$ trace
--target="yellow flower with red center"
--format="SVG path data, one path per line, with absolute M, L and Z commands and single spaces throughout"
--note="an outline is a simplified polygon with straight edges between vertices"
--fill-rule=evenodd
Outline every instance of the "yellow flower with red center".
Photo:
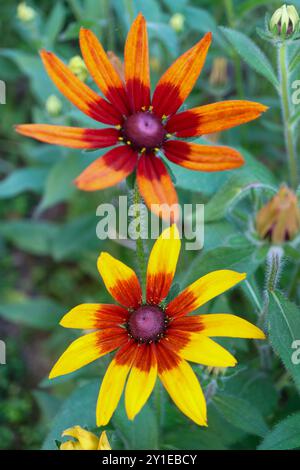
M 112 450 L 110 445 L 105 431 L 102 432 L 100 438 L 99 438 L 94 434 L 90 432 L 79 426 L 74 426 L 66 430 L 62 433 L 62 437 L 68 436 L 73 438 L 76 440 L 69 440 L 65 442 L 60 445 L 60 450 Z
M 128 418 L 132 420 L 147 401 L 153 389 L 158 376 L 178 408 L 187 416 L 199 425 L 207 426 L 206 403 L 200 384 L 188 361 L 212 367 L 234 367 L 237 361 L 229 352 L 210 338 L 227 336 L 231 337 L 264 339 L 265 335 L 261 330 L 242 318 L 229 314 L 188 315 L 210 300 L 234 286 L 245 278 L 245 274 L 229 270 L 214 271 L 202 277 L 182 291 L 178 296 L 165 305 L 163 301 L 168 295 L 175 272 L 181 244 L 177 228 L 175 224 L 163 232 L 155 243 L 151 252 L 147 268 L 146 301 L 143 302 L 142 290 L 138 278 L 133 270 L 107 253 L 101 253 L 98 262 L 98 269 L 109 292 L 120 305 L 102 304 L 83 304 L 74 308 L 63 317 L 60 324 L 64 327 L 96 330 L 75 340 L 62 355 L 51 371 L 50 378 L 70 373 L 115 350 L 117 351 L 106 372 L 102 382 L 97 404 L 97 426 L 103 426 L 108 423 L 117 406 L 125 386 L 125 405 Z
M 261 238 L 269 239 L 273 244 L 280 244 L 293 239 L 296 235 L 300 233 L 300 210 L 298 200 L 296 194 L 290 189 L 286 185 L 282 185 L 278 192 L 258 213 L 256 217 L 256 228 Z
M 55 126 L 44 124 L 26 124 L 16 126 L 16 130 L 22 134 L 44 142 L 80 149 L 94 149 L 116 146 L 87 167 L 74 183 L 82 190 L 91 191 L 103 189 L 115 185 L 137 169 L 137 180 L 140 191 L 148 207 L 163 217 L 169 217 L 169 210 L 165 212 L 163 207 L 159 209 L 158 205 L 177 205 L 177 195 L 170 176 L 161 157 L 162 153 L 172 162 L 190 169 L 209 172 L 237 168 L 243 164 L 243 157 L 236 150 L 223 146 L 210 146 L 187 142 L 181 139 L 219 132 L 250 121 L 260 116 L 267 108 L 261 104 L 247 101 L 229 101 L 197 107 L 183 112 L 177 112 L 192 90 L 203 67 L 212 38 L 211 33 L 207 33 L 200 41 L 176 60 L 162 76 L 155 89 L 151 100 L 148 45 L 146 21 L 140 13 L 133 23 L 127 37 L 125 48 L 125 83 L 93 33 L 89 30 L 82 28 L 80 32 L 80 45 L 83 58 L 91 75 L 105 97 L 101 97 L 85 84 L 80 81 L 60 59 L 50 52 L 43 50 L 41 56 L 47 72 L 60 91 L 78 108 L 94 120 L 110 126 L 104 129 L 85 129 L 74 127 Z M 174 221 L 178 216 L 178 211 L 173 210 Z

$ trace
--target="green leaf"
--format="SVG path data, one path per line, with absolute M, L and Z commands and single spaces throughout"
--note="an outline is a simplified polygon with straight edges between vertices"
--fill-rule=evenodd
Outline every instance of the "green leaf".
M 17 169 L 8 175 L 5 179 L 0 182 L 0 197 L 1 199 L 14 197 L 23 192 L 28 191 L 32 191 L 38 193 L 42 191 L 49 170 L 45 168 L 25 168 L 23 169 Z
M 4 222 L 0 225 L 0 233 L 5 239 L 24 251 L 37 255 L 47 255 L 51 254 L 52 243 L 57 231 L 57 227 L 55 224 L 48 222 L 44 222 L 26 219 L 28 220 L 19 220 Z
M 229 423 L 246 432 L 247 433 L 260 436 L 264 436 L 268 430 L 268 428 L 261 414 L 256 407 L 244 399 L 234 396 L 222 394 L 223 395 L 217 395 L 213 398 L 213 402 L 218 410 L 225 418 Z
M 278 291 L 275 291 L 270 293 L 270 300 L 267 321 L 267 326 L 271 343 L 274 349 L 281 359 L 286 368 L 291 374 L 298 388 L 300 389 L 300 368 L 298 362 L 295 363 L 293 355 L 295 351 L 293 344 L 300 340 L 300 310 L 296 305 L 285 298 L 283 294 Z
M 224 49 L 224 42 L 222 36 L 219 31 L 217 24 L 213 16 L 206 10 L 201 8 L 191 7 L 190 6 L 186 8 L 184 13 L 186 18 L 186 22 L 189 26 L 191 28 L 202 33 L 212 32 L 214 40 Z
M 276 88 L 278 89 L 279 83 L 272 66 L 266 55 L 263 52 L 254 42 L 243 33 L 226 27 L 219 27 L 224 34 L 227 39 L 231 44 L 235 50 L 245 62 L 259 74 L 265 78 Z
M 63 431 L 75 425 L 79 425 L 91 429 L 95 428 L 96 422 L 96 418 L 95 414 L 97 398 L 100 384 L 98 379 L 76 389 L 64 402 L 60 408 L 52 423 L 51 430 L 45 440 L 42 449 L 45 450 L 56 450 L 55 440 L 61 440 L 61 435 Z
M 127 443 L 126 448 L 131 450 L 152 449 L 154 450 L 159 448 L 158 439 L 158 430 L 156 417 L 148 402 L 143 408 L 133 421 L 129 421 L 126 414 L 124 403 L 120 403 L 116 411 L 113 416 L 112 421 L 115 427 L 121 435 L 123 439 L 123 441 Z
M 56 327 L 62 314 L 62 307 L 55 302 L 47 298 L 39 297 L 40 298 L 27 299 L 17 302 L 11 303 L 9 302 L 0 304 L 0 316 L 19 325 L 25 325 L 34 328 L 47 330 Z
M 52 10 L 45 26 L 44 36 L 45 38 L 45 47 L 52 47 L 65 22 L 67 12 L 64 6 L 61 2 L 57 2 Z
M 263 441 L 258 448 L 260 450 L 288 450 L 293 449 L 300 448 L 300 411 L 286 418 L 277 424 L 265 437 Z

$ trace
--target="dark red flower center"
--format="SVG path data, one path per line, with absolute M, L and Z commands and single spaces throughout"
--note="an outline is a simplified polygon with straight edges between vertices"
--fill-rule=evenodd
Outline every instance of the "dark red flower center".
M 166 135 L 166 130 L 159 118 L 150 112 L 139 112 L 128 117 L 125 122 L 123 128 L 123 136 L 126 142 L 131 144 L 138 150 L 146 149 L 147 150 L 154 148 L 158 148 L 162 145 Z
M 138 342 L 149 343 L 153 342 L 158 341 L 163 337 L 166 329 L 167 322 L 168 322 L 164 312 L 158 307 L 149 305 L 145 305 L 140 307 L 132 313 L 129 319 L 128 325 L 127 325 L 129 334 Z

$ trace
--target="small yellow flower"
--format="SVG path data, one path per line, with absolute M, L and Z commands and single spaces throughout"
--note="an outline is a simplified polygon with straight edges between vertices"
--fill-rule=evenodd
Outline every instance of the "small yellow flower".
M 36 14 L 35 10 L 26 4 L 26 2 L 22 2 L 18 4 L 17 9 L 17 16 L 20 21 L 24 22 L 28 22 L 32 21 L 35 18 Z
M 47 111 L 49 115 L 53 116 L 57 116 L 61 113 L 62 109 L 62 103 L 60 99 L 55 95 L 50 95 L 47 100 L 45 106 Z
M 84 82 L 87 79 L 88 75 L 88 71 L 84 61 L 83 60 L 79 55 L 73 56 L 70 60 L 68 65 L 70 69 L 80 80 Z
M 170 21 L 170 25 L 176 33 L 183 31 L 184 28 L 185 18 L 181 13 L 176 13 L 171 17 Z
M 282 185 L 278 192 L 258 213 L 256 217 L 256 228 L 261 238 L 268 239 L 274 244 L 281 244 L 286 241 L 292 240 L 300 231 L 300 210 L 296 194 L 285 185 Z
M 105 431 L 103 431 L 99 439 L 95 434 L 88 431 L 77 425 L 64 431 L 62 434 L 62 437 L 66 436 L 75 438 L 77 440 L 70 440 L 65 442 L 60 445 L 60 450 L 111 450 L 111 448 Z
M 287 5 L 285 4 L 276 10 L 271 19 L 270 24 L 270 28 L 273 33 L 282 36 L 284 39 L 292 34 L 298 29 L 299 25 L 299 17 L 298 13 L 296 9 L 293 5 Z

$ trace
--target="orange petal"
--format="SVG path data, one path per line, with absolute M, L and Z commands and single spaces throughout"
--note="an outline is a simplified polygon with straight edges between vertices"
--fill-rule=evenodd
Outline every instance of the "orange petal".
M 130 372 L 125 392 L 125 403 L 127 415 L 130 420 L 133 420 L 147 401 L 154 387 L 157 376 L 157 362 L 155 352 L 155 346 L 152 344 L 137 345 L 137 353 Z
M 103 189 L 116 185 L 133 172 L 136 165 L 138 156 L 136 152 L 129 147 L 124 145 L 114 148 L 88 166 L 78 177 L 75 181 L 76 186 L 81 190 L 92 191 Z
M 202 145 L 180 141 L 173 140 L 165 142 L 164 146 L 164 152 L 167 158 L 174 163 L 186 168 L 194 170 L 207 172 L 227 170 L 240 167 L 244 162 L 242 155 L 237 151 L 229 147 L 221 146 L 212 146 Z
M 218 270 L 205 275 L 189 286 L 167 305 L 166 311 L 169 316 L 183 316 L 195 310 L 205 303 L 226 291 L 238 283 L 245 279 L 246 275 L 230 270 Z
M 147 273 L 147 277 L 146 298 L 148 303 L 157 305 L 168 295 L 174 276 L 180 251 L 181 242 L 180 242 L 178 229 L 174 223 L 172 226 L 164 230 L 153 246 L 148 262 Z
M 154 92 L 152 103 L 155 113 L 160 116 L 164 115 L 168 116 L 176 112 L 190 93 L 203 67 L 209 47 L 211 43 L 212 37 L 211 33 L 207 33 L 199 42 L 176 60 L 169 68 L 160 79 Z
M 87 67 L 91 75 L 98 86 L 107 99 L 116 107 L 121 114 L 128 115 L 129 110 L 128 105 L 128 99 L 124 85 L 119 75 L 111 63 L 107 55 L 102 46 L 93 32 L 87 29 L 81 28 L 80 33 L 80 46 L 83 57 Z
M 136 309 L 140 306 L 142 299 L 142 292 L 139 281 L 134 271 L 122 262 L 116 259 L 106 252 L 102 252 L 98 259 L 97 265 L 100 274 L 107 289 L 117 302 L 128 308 Z
M 170 176 L 164 164 L 160 158 L 152 154 L 143 154 L 139 159 L 137 171 L 137 181 L 140 193 L 144 199 L 146 204 L 150 210 L 167 221 L 171 223 L 178 220 L 179 214 L 177 194 Z
M 133 23 L 128 34 L 125 47 L 125 73 L 126 85 L 131 107 L 133 112 L 139 111 L 144 107 L 149 107 L 150 103 L 150 80 L 149 61 L 148 38 L 145 19 L 142 14 L 139 14 Z
M 186 361 L 170 351 L 161 342 L 156 345 L 157 349 L 158 371 L 160 379 L 177 407 L 187 416 L 197 424 L 203 426 L 207 426 L 206 407 L 205 398 L 198 380 L 190 365 Z
M 97 408 L 96 412 L 97 418 L 97 426 L 104 426 L 108 423 L 118 404 L 124 388 L 126 380 L 137 350 L 137 344 L 134 342 L 130 342 L 117 352 L 115 357 L 110 364 L 106 372 L 102 382 L 97 404 Z
M 72 102 L 79 109 L 90 117 L 98 121 L 111 125 L 117 125 L 122 121 L 122 117 L 118 111 L 109 103 L 100 97 L 90 88 L 75 76 L 65 64 L 52 53 L 44 50 L 41 53 L 41 57 L 48 74 L 52 80 L 64 96 Z
M 64 316 L 60 322 L 60 325 L 67 328 L 94 329 L 111 328 L 111 327 L 123 324 L 127 321 L 128 315 L 128 311 L 125 309 L 117 305 L 103 304 L 87 304 L 89 303 L 79 305 L 72 309 Z
M 188 110 L 171 117 L 166 126 L 169 133 L 174 133 L 178 137 L 191 137 L 213 133 L 225 130 L 251 121 L 257 118 L 269 108 L 259 103 L 244 101 L 237 101 L 226 101 L 208 105 L 202 106 Z
M 86 129 L 73 127 L 49 125 L 45 124 L 24 124 L 15 126 L 15 129 L 18 133 L 38 140 L 46 143 L 65 146 L 66 147 L 82 149 L 91 149 L 109 147 L 115 145 L 118 141 L 119 132 L 115 129 Z
M 71 343 L 71 344 L 58 360 L 52 369 L 49 375 L 49 379 L 70 373 L 94 361 L 104 355 L 116 349 L 124 344 L 128 341 L 127 331 L 119 327 L 116 327 L 90 333 L 80 337 Z

